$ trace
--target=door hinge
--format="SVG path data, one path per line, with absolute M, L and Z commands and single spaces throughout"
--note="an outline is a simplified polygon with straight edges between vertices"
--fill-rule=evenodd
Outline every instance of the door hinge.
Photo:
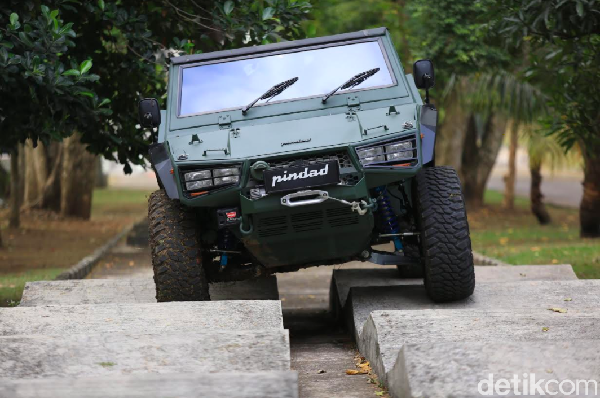
M 354 96 L 350 97 L 347 97 L 347 105 L 350 111 L 351 110 L 360 110 L 360 100 L 358 96 Z
M 219 128 L 222 129 L 230 129 L 231 127 L 231 119 L 230 115 L 225 115 L 223 116 L 219 116 L 218 119 Z

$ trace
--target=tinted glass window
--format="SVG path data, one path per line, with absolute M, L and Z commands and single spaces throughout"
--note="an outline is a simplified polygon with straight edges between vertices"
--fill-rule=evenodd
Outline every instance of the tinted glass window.
M 300 78 L 295 84 L 269 102 L 323 95 L 340 85 L 354 75 L 375 68 L 380 68 L 380 71 L 353 89 L 366 89 L 394 85 L 393 80 L 378 42 L 366 42 L 354 44 L 337 46 L 277 55 L 183 68 L 182 77 L 180 116 L 244 107 L 274 85 L 294 77 Z M 257 105 L 266 102 L 260 100 Z

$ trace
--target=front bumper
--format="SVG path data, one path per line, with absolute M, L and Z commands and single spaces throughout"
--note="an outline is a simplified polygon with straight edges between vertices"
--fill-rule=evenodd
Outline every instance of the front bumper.
M 216 190 L 202 196 L 192 197 L 183 190 L 181 182 L 183 173 L 199 166 L 197 162 L 186 164 L 176 164 L 174 177 L 179 180 L 179 196 L 182 203 L 187 206 L 194 207 L 216 208 L 241 205 L 243 214 L 282 210 L 280 200 L 284 193 L 274 193 L 267 195 L 256 195 L 257 188 L 261 188 L 261 181 L 251 174 L 251 167 L 255 162 L 266 161 L 270 167 L 284 168 L 297 161 L 306 162 L 318 162 L 324 160 L 337 159 L 340 166 L 341 184 L 318 188 L 328 191 L 330 195 L 335 198 L 356 200 L 368 198 L 368 189 L 410 178 L 416 174 L 421 167 L 421 149 L 420 140 L 416 140 L 417 144 L 417 158 L 414 163 L 407 167 L 394 167 L 387 165 L 379 165 L 375 167 L 363 167 L 360 163 L 354 146 L 350 146 L 290 154 L 283 156 L 265 157 L 258 159 L 248 159 L 235 165 L 241 167 L 241 176 L 239 185 Z M 231 165 L 231 162 L 214 162 L 210 166 L 218 167 Z M 382 142 L 380 138 L 361 143 L 361 146 Z M 400 134 L 394 137 L 400 138 L 408 134 Z M 394 139 L 393 135 L 385 140 Z M 302 189 L 311 189 L 310 186 Z

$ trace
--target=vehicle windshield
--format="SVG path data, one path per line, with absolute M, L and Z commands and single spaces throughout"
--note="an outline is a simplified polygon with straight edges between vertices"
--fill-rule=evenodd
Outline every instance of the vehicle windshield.
M 178 115 L 183 116 L 241 108 L 260 96 L 273 85 L 294 77 L 298 77 L 298 81 L 269 104 L 287 100 L 311 97 L 320 97 L 343 83 L 352 76 L 369 69 L 380 68 L 379 72 L 352 89 L 358 90 L 385 87 L 395 84 L 378 41 L 335 46 L 233 61 L 221 63 L 184 67 L 182 73 L 180 110 Z M 255 107 L 265 102 L 261 100 Z

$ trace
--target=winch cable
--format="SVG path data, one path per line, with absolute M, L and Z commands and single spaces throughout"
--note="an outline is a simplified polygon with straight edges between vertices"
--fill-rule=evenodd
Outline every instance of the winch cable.
M 355 202 L 349 202 L 345 200 L 341 199 L 335 198 L 328 196 L 328 200 L 333 200 L 343 204 L 351 206 L 351 210 L 356 212 L 360 215 L 364 215 L 370 210 L 375 211 L 377 208 L 377 203 L 375 202 L 367 203 L 364 199 L 359 202 L 353 201 Z

